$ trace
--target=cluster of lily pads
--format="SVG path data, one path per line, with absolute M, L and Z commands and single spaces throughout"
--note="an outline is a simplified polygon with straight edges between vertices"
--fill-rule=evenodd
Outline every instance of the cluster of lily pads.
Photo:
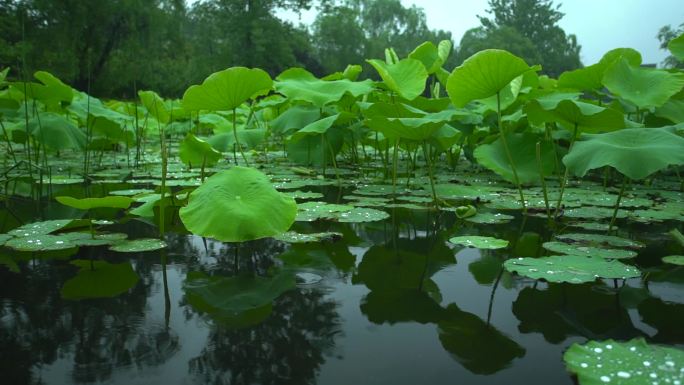
M 639 52 L 625 47 L 609 51 L 598 63 L 551 78 L 507 51 L 492 49 L 479 52 L 449 73 L 443 66 L 451 50 L 449 41 L 422 44 L 404 58 L 387 48 L 385 60 L 368 60 L 381 80 L 358 80 L 362 66 L 354 65 L 320 79 L 300 67 L 286 70 L 274 79 L 262 69 L 235 67 L 211 74 L 202 84 L 190 86 L 180 100 L 165 99 L 152 91 L 139 91 L 137 101 L 103 101 L 68 86 L 46 71 L 35 72 L 36 82 L 6 82 L 7 68 L 0 73 L 0 120 L 5 151 L 4 194 L 51 200 L 81 211 L 81 217 L 29 223 L 0 235 L 0 245 L 11 250 L 34 253 L 106 246 L 113 252 L 147 252 L 165 248 L 164 236 L 176 214 L 186 232 L 202 237 L 235 244 L 270 237 L 289 243 L 333 241 L 343 235 L 335 232 L 299 233 L 289 230 L 295 222 L 325 221 L 354 223 L 383 221 L 391 217 L 388 210 L 407 209 L 454 215 L 459 223 L 498 224 L 510 221 L 519 209 L 524 216 L 546 218 L 550 228 L 572 227 L 542 245 L 550 256 L 511 258 L 504 263 L 504 268 L 528 279 L 579 284 L 602 279 L 629 279 L 643 276 L 638 267 L 628 262 L 644 244 L 612 234 L 620 224 L 661 222 L 681 226 L 684 213 L 680 167 L 684 162 L 684 71 L 643 68 Z M 285 269 L 268 276 L 213 276 L 198 272 L 188 274 L 185 288 L 189 304 L 231 325 L 244 326 L 268 317 L 273 300 L 296 285 L 295 272 Z M 627 384 L 650 375 L 649 370 L 595 371 L 601 358 L 612 363 L 610 355 L 591 355 L 603 346 L 614 346 L 611 355 L 648 357 L 676 381 L 683 372 L 670 372 L 669 361 L 681 365 L 681 351 L 650 346 L 641 341 L 622 343 L 611 341 L 572 346 L 565 359 L 583 384 L 606 382 Z M 76 299 L 118 296 L 138 282 L 131 264 L 79 259 L 71 262 L 81 270 L 61 289 L 65 298 Z M 93 213 L 101 209 L 126 210 L 126 215 L 158 226 L 159 238 L 127 239 L 126 234 L 104 231 L 116 221 L 98 220 Z M 60 186 L 79 185 L 92 186 L 124 183 L 134 187 L 85 198 L 59 195 Z M 449 239 L 455 245 L 485 249 L 506 249 L 509 241 L 477 235 L 463 235 Z M 684 61 L 684 35 L 669 44 L 674 56 Z M 340 193 L 334 200 L 311 188 L 336 187 Z M 664 262 L 682 266 L 682 256 L 665 257 Z M 3 257 L 0 262 L 17 268 L 12 259 Z M 673 238 L 682 240 L 681 233 L 673 228 Z

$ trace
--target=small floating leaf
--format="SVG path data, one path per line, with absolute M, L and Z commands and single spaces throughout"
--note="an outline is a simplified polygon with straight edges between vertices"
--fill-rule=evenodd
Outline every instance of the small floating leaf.
M 116 252 L 142 252 L 158 250 L 167 247 L 167 244 L 163 241 L 158 239 L 150 238 L 145 238 L 141 239 L 128 240 L 114 244 L 109 249 Z
M 643 243 L 636 241 L 619 237 L 599 234 L 568 233 L 568 234 L 555 235 L 557 239 L 565 241 L 571 241 L 597 245 L 607 245 L 616 247 L 633 248 L 639 248 L 644 247 Z
M 383 211 L 375 209 L 369 208 L 355 208 L 348 212 L 339 213 L 338 220 L 340 222 L 354 223 L 369 222 L 378 221 L 383 220 L 389 218 L 389 214 Z
M 560 242 L 545 242 L 542 246 L 546 249 L 552 252 L 569 255 L 590 256 L 609 259 L 629 259 L 637 256 L 636 252 L 630 250 L 612 249 L 607 249 L 582 245 L 584 244 L 572 244 Z
M 637 268 L 629 266 L 615 260 L 611 261 L 596 257 L 590 257 L 571 255 L 565 255 L 563 256 L 554 256 L 539 258 L 519 258 L 507 260 L 504 264 L 505 270 L 535 279 L 544 279 L 550 282 L 559 282 L 580 283 L 591 282 L 599 278 L 610 278 L 614 279 L 639 277 L 641 273 Z
M 498 249 L 507 247 L 509 243 L 508 241 L 491 237 L 481 236 L 460 236 L 458 237 L 454 237 L 448 240 L 452 243 L 469 247 L 474 247 L 480 249 Z
M 303 234 L 292 231 L 290 231 L 277 235 L 274 238 L 280 241 L 291 243 L 300 243 L 319 242 L 321 241 L 338 239 L 342 237 L 342 234 L 337 232 L 327 232 L 317 233 Z
M 616 384 L 621 385 L 662 384 L 680 384 L 684 379 L 684 351 L 673 348 L 647 344 L 643 339 L 639 338 L 626 342 L 617 342 L 613 340 L 599 341 L 590 341 L 584 345 L 574 344 L 566 351 L 563 357 L 569 371 L 577 374 L 580 385 Z
M 58 220 L 51 220 L 26 224 L 12 230 L 8 232 L 9 235 L 17 237 L 24 237 L 48 234 L 61 229 L 69 225 L 69 224 L 75 220 L 69 219 L 62 219 Z
M 483 213 L 478 213 L 474 216 L 465 218 L 466 221 L 469 222 L 481 224 L 501 224 L 509 222 L 514 219 L 514 217 L 506 214 L 489 212 Z
M 135 201 L 129 197 L 121 196 L 110 196 L 98 198 L 87 198 L 79 199 L 67 196 L 60 196 L 55 198 L 60 203 L 64 205 L 82 210 L 89 210 L 95 208 L 115 208 L 126 209 Z
M 667 256 L 662 258 L 663 262 L 675 265 L 684 266 L 684 256 L 680 255 L 670 255 L 672 256 Z

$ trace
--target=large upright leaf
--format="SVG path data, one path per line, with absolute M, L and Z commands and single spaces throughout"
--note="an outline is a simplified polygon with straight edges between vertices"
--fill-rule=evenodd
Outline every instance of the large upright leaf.
M 602 80 L 605 72 L 608 67 L 617 60 L 624 57 L 632 66 L 639 66 L 642 61 L 641 54 L 636 50 L 629 48 L 617 48 L 606 53 L 599 62 L 589 66 L 571 71 L 567 71 L 561 74 L 558 80 L 558 87 L 561 88 L 575 89 L 585 91 L 596 91 L 603 88 Z
M 684 61 L 684 34 L 682 34 L 677 37 L 671 40 L 668 44 L 668 48 L 672 54 L 674 56 L 680 61 Z
M 540 182 L 539 168 L 536 157 L 536 143 L 538 139 L 535 135 L 526 133 L 524 134 L 509 134 L 507 137 L 508 145 L 516 168 L 519 181 L 524 184 Z M 493 171 L 506 180 L 512 183 L 515 183 L 513 172 L 507 157 L 501 138 L 489 144 L 480 145 L 474 152 L 474 156 L 479 164 Z M 555 166 L 554 153 L 550 143 L 542 141 L 541 154 L 542 170 L 545 176 L 550 175 L 553 171 Z
M 221 153 L 215 149 L 207 142 L 190 133 L 188 133 L 184 140 L 179 145 L 179 156 L 182 162 L 192 167 L 202 167 L 215 165 L 221 159 Z
M 86 141 L 86 136 L 83 130 L 79 129 L 73 122 L 62 115 L 51 112 L 44 112 L 38 117 L 34 118 L 29 121 L 29 128 L 32 136 L 37 140 L 49 148 L 56 150 L 71 149 L 80 149 L 84 148 Z
M 299 100 L 308 102 L 320 108 L 327 104 L 339 101 L 343 97 L 345 93 L 350 93 L 354 97 L 367 94 L 372 91 L 372 83 L 369 79 L 361 82 L 354 82 L 347 79 L 328 81 L 319 79 L 309 72 L 301 68 L 293 68 L 285 71 L 278 76 L 275 85 L 276 91 L 286 96 L 292 100 Z
M 632 66 L 624 57 L 607 68 L 603 80 L 603 84 L 614 94 L 642 109 L 662 106 L 672 96 L 682 90 L 684 86 L 684 74 L 680 73 L 672 73 L 664 70 L 638 67 Z
M 423 93 L 428 75 L 428 72 L 422 62 L 418 60 L 410 58 L 399 60 L 397 63 L 391 64 L 375 59 L 366 61 L 373 66 L 381 77 L 385 85 L 391 90 L 395 92 L 405 99 L 410 100 L 414 99 Z
M 220 172 L 210 177 L 198 188 L 190 194 L 188 205 L 180 209 L 180 217 L 188 230 L 194 234 L 227 242 L 240 242 L 273 236 L 287 231 L 295 220 L 297 209 L 294 199 L 278 192 L 272 185 L 267 176 L 252 168 L 234 167 L 228 170 Z
M 250 99 L 268 93 L 272 87 L 273 83 L 268 73 L 260 69 L 251 69 L 243 67 L 233 67 L 214 73 L 207 77 L 201 85 L 193 85 L 185 91 L 182 101 L 183 108 L 188 111 L 205 110 L 217 111 L 234 109 Z
M 563 158 L 563 162 L 574 175 L 582 177 L 590 170 L 606 166 L 611 166 L 631 179 L 636 180 L 643 179 L 655 172 L 663 169 L 670 165 L 679 165 L 684 164 L 684 138 L 678 136 L 665 130 L 652 128 L 635 128 L 621 130 L 602 134 L 590 135 L 587 140 L 576 142 L 570 153 Z
M 139 91 L 138 94 L 144 107 L 148 110 L 151 115 L 160 122 L 165 124 L 170 122 L 171 118 L 171 111 L 160 96 L 153 91 Z
M 478 52 L 464 61 L 462 65 L 456 68 L 449 77 L 447 84 L 447 91 L 454 105 L 458 107 L 462 107 L 472 100 L 487 98 L 497 94 L 513 80 L 524 73 L 533 69 L 526 64 L 524 60 L 507 51 L 495 49 L 489 49 Z
M 571 99 L 560 100 L 548 98 L 541 98 L 530 101 L 525 107 L 525 111 L 531 123 L 540 124 L 547 122 L 555 122 L 560 123 L 568 129 L 572 129 L 576 124 L 579 132 L 586 132 L 593 133 L 611 131 L 625 127 L 624 117 L 622 113 L 614 109 L 601 107 L 593 104 Z
M 286 135 L 320 119 L 320 108 L 307 105 L 297 105 L 291 107 L 271 122 L 271 128 L 274 133 L 282 135 Z

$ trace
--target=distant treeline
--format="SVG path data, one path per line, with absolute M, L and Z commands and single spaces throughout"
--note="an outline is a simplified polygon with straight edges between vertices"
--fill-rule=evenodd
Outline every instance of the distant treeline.
M 103 97 L 131 98 L 136 89 L 153 89 L 169 97 L 179 96 L 191 84 L 201 82 L 209 73 L 232 66 L 260 67 L 275 76 L 289 67 L 304 67 L 319 76 L 343 70 L 347 63 L 364 64 L 368 77 L 373 72 L 365 63 L 366 58 L 384 58 L 384 47 L 392 47 L 402 57 L 423 41 L 452 40 L 450 32 L 428 28 L 425 13 L 418 7 L 404 7 L 399 0 L 212 0 L 189 2 L 182 0 L 0 0 L 0 68 L 11 67 L 10 77 L 17 79 L 28 78 L 37 70 L 48 70 L 75 88 Z M 490 18 L 481 17 L 482 26 L 468 31 L 456 48 L 445 68 L 452 69 L 473 53 L 484 48 L 504 48 L 522 57 L 532 64 L 542 64 L 545 73 L 552 75 L 581 66 L 579 59 L 580 48 L 572 35 L 567 36 L 557 23 L 563 15 L 549 0 L 490 0 Z M 314 8 L 319 13 L 311 26 L 297 25 L 280 19 L 276 15 L 279 10 L 301 11 Z M 455 2 L 449 12 L 459 11 Z

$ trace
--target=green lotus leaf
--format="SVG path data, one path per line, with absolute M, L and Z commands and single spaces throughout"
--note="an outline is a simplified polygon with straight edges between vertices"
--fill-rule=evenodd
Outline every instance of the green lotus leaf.
M 443 51 L 441 56 L 440 51 L 432 42 L 427 41 L 415 48 L 407 57 L 418 60 L 423 64 L 429 74 L 435 73 L 444 63 Z M 441 50 L 448 52 L 450 49 L 446 51 L 445 47 Z
M 684 351 L 675 348 L 648 344 L 644 339 L 640 338 L 624 342 L 618 342 L 613 340 L 597 341 L 590 341 L 583 345 L 575 343 L 564 353 L 563 358 L 568 370 L 577 375 L 580 385 L 603 385 L 607 384 L 626 385 L 657 384 L 678 384 L 684 381 Z
M 292 68 L 285 71 L 278 76 L 275 85 L 276 91 L 286 96 L 291 100 L 306 101 L 320 108 L 330 103 L 339 101 L 347 92 L 355 97 L 367 94 L 372 91 L 372 81 L 366 80 L 359 82 L 354 82 L 347 79 L 328 81 L 319 79 L 309 72 L 301 68 Z
M 660 107 L 655 110 L 655 115 L 661 117 L 668 119 L 676 124 L 684 123 L 684 100 L 679 100 L 672 98 Z
M 645 109 L 661 106 L 667 102 L 670 97 L 681 91 L 684 86 L 684 74 L 680 73 L 672 73 L 664 70 L 647 68 L 635 67 L 629 64 L 627 59 L 622 58 L 607 68 L 603 79 L 603 83 L 610 92 L 616 95 L 640 108 Z
M 167 243 L 159 239 L 149 238 L 140 239 L 128 240 L 116 243 L 109 247 L 109 250 L 117 252 L 123 252 L 127 253 L 132 252 L 142 252 L 159 250 L 167 247 Z
M 465 218 L 466 221 L 469 222 L 481 224 L 500 224 L 507 223 L 514 219 L 514 217 L 506 214 L 498 213 L 486 212 L 484 213 L 478 213 L 474 216 Z
M 540 180 L 539 169 L 536 156 L 536 143 L 538 139 L 535 135 L 527 133 L 522 134 L 507 134 L 507 141 L 517 172 L 519 182 L 523 184 L 537 183 Z M 513 172 L 507 157 L 501 138 L 499 138 L 490 144 L 481 145 L 475 149 L 474 156 L 479 164 L 493 171 L 508 182 L 515 183 Z M 552 174 L 555 167 L 554 158 L 555 157 L 552 144 L 543 140 L 541 147 L 541 161 L 543 174 L 547 176 Z
M 569 255 L 590 256 L 608 259 L 627 259 L 636 257 L 637 253 L 630 250 L 612 249 L 608 249 L 590 246 L 574 243 L 552 242 L 546 242 L 542 245 L 545 249 L 555 253 Z
M 628 48 L 617 48 L 606 53 L 598 63 L 586 67 L 571 71 L 567 71 L 561 74 L 558 80 L 558 88 L 575 89 L 585 91 L 596 91 L 602 89 L 603 85 L 602 81 L 606 70 L 612 63 L 619 59 L 624 58 L 633 66 L 639 66 L 642 61 L 641 55 L 638 51 Z
M 672 54 L 674 56 L 680 61 L 684 61 L 684 34 L 682 34 L 677 37 L 669 41 L 668 48 Z
M 296 132 L 291 136 L 291 140 L 297 141 L 306 136 L 317 135 L 321 135 L 326 133 L 342 116 L 342 114 L 337 114 L 324 118 L 309 124 L 302 128 Z
M 597 133 L 617 130 L 625 127 L 624 117 L 622 113 L 614 109 L 602 107 L 592 104 L 575 100 L 556 100 L 545 98 L 530 101 L 525 107 L 525 111 L 531 123 L 539 125 L 545 122 L 559 122 L 571 131 L 576 124 L 579 132 Z
M 236 326 L 257 323 L 267 317 L 271 311 L 271 305 L 279 296 L 295 287 L 296 282 L 292 275 L 285 273 L 281 273 L 273 277 L 254 277 L 246 276 L 224 277 L 213 276 L 209 277 L 202 273 L 189 273 L 183 287 L 187 302 L 194 308 L 221 322 Z M 260 317 L 249 316 L 253 312 L 265 313 Z M 240 322 L 245 319 L 249 319 L 254 322 Z
M 143 105 L 155 119 L 164 124 L 168 124 L 171 120 L 172 115 L 171 110 L 164 101 L 158 94 L 153 91 L 139 91 L 138 94 Z
M 613 235 L 593 234 L 569 233 L 565 234 L 560 234 L 556 235 L 556 238 L 567 242 L 579 242 L 586 245 L 600 247 L 605 246 L 622 247 L 634 249 L 638 249 L 644 247 L 643 243 L 629 239 L 617 237 Z
M 115 297 L 126 292 L 137 284 L 139 278 L 134 271 L 130 263 L 112 264 L 102 261 L 75 260 L 70 263 L 81 268 L 75 277 L 65 282 L 61 290 L 61 294 L 63 298 L 71 300 L 76 300 L 96 298 L 108 298 Z
M 221 158 L 221 153 L 212 147 L 210 144 L 203 140 L 198 138 L 191 133 L 188 133 L 184 140 L 179 145 L 178 154 L 181 161 L 191 167 L 210 167 L 216 164 Z
M 126 209 L 135 201 L 132 198 L 123 196 L 109 196 L 97 198 L 84 198 L 80 199 L 67 196 L 59 196 L 54 199 L 64 205 L 82 210 L 88 210 L 96 208 L 113 208 Z
M 275 133 L 281 135 L 287 135 L 320 119 L 320 108 L 313 106 L 297 105 L 288 109 L 277 117 L 277 118 L 270 122 L 271 130 Z
M 640 180 L 671 165 L 684 165 L 684 138 L 664 130 L 649 128 L 634 128 L 587 136 L 588 139 L 576 142 L 571 151 L 563 158 L 563 162 L 570 171 L 576 175 L 582 177 L 590 170 L 606 166 L 610 166 L 633 180 Z
M 39 118 L 34 118 L 29 121 L 29 128 L 33 137 L 48 147 L 56 150 L 71 149 L 75 149 L 79 150 L 85 148 L 86 136 L 84 131 L 78 128 L 76 124 L 62 115 L 51 112 L 42 112 Z
M 51 220 L 31 223 L 25 224 L 9 231 L 8 234 L 15 237 L 23 237 L 49 234 L 61 229 L 69 227 L 73 223 L 79 223 L 81 220 L 65 219 L 60 219 L 58 220 Z M 87 226 L 87 221 L 84 222 Z
M 322 202 L 306 202 L 298 205 L 298 211 L 296 219 L 298 221 L 313 221 L 321 219 L 336 219 L 336 213 L 352 211 L 354 207 L 349 205 L 333 204 Z
M 479 52 L 464 61 L 462 65 L 456 68 L 448 78 L 447 91 L 454 105 L 461 108 L 473 100 L 488 98 L 500 92 L 516 78 L 524 73 L 533 69 L 526 64 L 524 60 L 504 50 L 488 49 Z
M 509 243 L 508 241 L 491 237 L 481 236 L 476 236 L 472 235 L 470 236 L 462 236 L 450 238 L 449 242 L 459 245 L 481 249 L 498 249 L 507 247 Z
M 338 213 L 337 218 L 338 222 L 349 223 L 354 223 L 371 222 L 383 220 L 389 218 L 389 214 L 384 211 L 370 208 L 354 208 L 350 211 Z
M 342 234 L 337 232 L 309 233 L 305 234 L 289 231 L 278 235 L 274 237 L 277 240 L 289 243 L 302 243 L 319 242 L 329 240 L 334 240 L 342 238 Z
M 209 178 L 198 188 L 190 194 L 188 205 L 180 209 L 180 218 L 188 230 L 196 235 L 213 238 L 225 242 L 241 242 L 273 236 L 287 231 L 294 221 L 297 213 L 297 206 L 294 200 L 278 192 L 272 185 L 267 176 L 255 169 L 243 167 L 234 167 L 228 170 L 219 172 Z
M 3 85 L 8 74 L 10 69 L 10 67 L 6 67 L 6 68 L 0 71 L 0 85 Z
M 248 100 L 268 93 L 273 86 L 273 82 L 268 73 L 260 69 L 251 69 L 243 67 L 233 67 L 214 73 L 207 77 L 201 85 L 193 85 L 185 91 L 182 100 L 182 107 L 188 111 L 205 110 L 218 111 L 231 110 L 236 108 Z
M 428 139 L 434 135 L 437 131 L 445 125 L 446 121 L 438 119 L 434 120 L 427 117 L 415 118 L 390 118 L 377 116 L 366 121 L 369 128 L 375 131 L 381 132 L 387 138 L 392 139 L 397 138 L 418 141 L 423 141 Z
M 38 71 L 34 73 L 34 77 L 40 81 L 43 85 L 35 85 L 35 83 L 28 83 L 32 85 L 29 90 L 28 88 L 29 97 L 40 100 L 48 104 L 57 104 L 60 102 L 70 103 L 74 96 L 74 90 L 52 74 L 45 71 Z
M 671 264 L 680 266 L 684 266 L 684 256 L 680 255 L 671 255 L 669 256 L 663 257 L 662 260 L 663 262 Z
M 306 199 L 320 199 L 324 197 L 325 196 L 321 193 L 315 192 L 310 192 L 298 190 L 291 192 L 285 192 L 283 193 L 284 195 L 289 196 L 295 199 L 305 200 Z
M 4 246 L 19 251 L 32 251 L 30 252 L 46 251 L 63 250 L 77 247 L 67 235 L 63 234 L 56 235 L 44 234 L 38 234 L 36 235 L 24 236 L 11 239 L 6 242 Z
M 602 258 L 572 255 L 563 255 L 538 258 L 515 258 L 507 260 L 504 264 L 505 269 L 533 279 L 544 279 L 550 282 L 566 282 L 575 284 L 595 281 L 598 278 L 619 279 L 641 277 L 641 272 L 636 268 L 614 260 L 608 261 Z
M 267 129 L 238 129 L 236 132 L 240 145 L 253 150 L 263 143 L 266 138 L 267 133 Z M 206 139 L 207 143 L 216 150 L 225 152 L 232 151 L 235 140 L 235 136 L 233 132 L 222 132 Z
M 381 77 L 384 83 L 390 90 L 395 92 L 401 97 L 410 101 L 422 94 L 425 88 L 428 72 L 422 62 L 418 60 L 410 58 L 405 58 L 391 65 L 376 59 L 366 61 L 372 65 Z

